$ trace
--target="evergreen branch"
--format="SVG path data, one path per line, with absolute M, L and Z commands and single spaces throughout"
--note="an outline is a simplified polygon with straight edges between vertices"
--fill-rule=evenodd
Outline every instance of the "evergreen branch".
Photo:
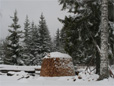
M 100 55 L 101 49 L 100 48 L 93 37 L 91 33 L 88 29 L 87 25 L 85 25 L 87 30 L 93 41 L 93 42 L 97 49 Z

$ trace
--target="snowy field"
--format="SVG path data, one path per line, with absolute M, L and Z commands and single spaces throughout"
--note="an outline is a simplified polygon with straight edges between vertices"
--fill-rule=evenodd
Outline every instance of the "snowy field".
M 28 69 L 32 69 L 37 68 L 36 66 L 32 66 L 28 67 L 24 66 L 25 67 L 11 66 L 13 67 L 9 66 L 6 66 L 0 65 L 0 69 L 1 69 L 5 68 L 4 69 L 8 67 L 10 69 L 18 68 L 23 69 L 22 71 L 18 72 L 9 71 L 8 73 L 12 74 L 12 76 L 7 76 L 7 73 L 4 73 L 0 72 L 0 86 L 114 86 L 114 80 L 113 78 L 105 79 L 101 81 L 96 81 L 99 76 L 95 74 L 94 73 L 94 72 L 89 73 L 87 72 L 82 71 L 78 76 L 62 77 L 42 77 L 37 73 L 39 73 L 38 71 L 33 74 L 24 72 L 24 69 L 22 68 Z

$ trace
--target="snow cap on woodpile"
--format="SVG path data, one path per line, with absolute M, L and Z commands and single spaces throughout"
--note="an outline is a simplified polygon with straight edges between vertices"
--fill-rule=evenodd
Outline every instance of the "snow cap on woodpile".
M 50 52 L 52 53 L 48 53 L 44 58 L 71 58 L 71 56 L 70 55 L 58 52 Z

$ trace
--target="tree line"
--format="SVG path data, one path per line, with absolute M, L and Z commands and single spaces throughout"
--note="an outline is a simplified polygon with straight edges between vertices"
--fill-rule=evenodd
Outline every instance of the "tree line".
M 24 24 L 24 31 L 22 31 L 20 30 L 21 26 L 18 23 L 19 18 L 17 16 L 17 11 L 15 11 L 14 14 L 13 18 L 12 16 L 11 18 L 13 22 L 9 27 L 10 29 L 8 30 L 10 34 L 6 38 L 0 45 L 0 57 L 1 63 L 12 65 L 41 65 L 42 59 L 46 54 L 47 53 L 54 51 L 60 51 L 60 49 L 63 50 L 59 47 L 60 45 L 60 39 L 59 35 L 60 35 L 59 30 L 58 28 L 57 33 L 55 37 L 54 36 L 54 41 L 51 40 L 50 31 L 49 33 L 48 27 L 46 23 L 46 21 L 42 13 L 40 17 L 39 24 L 37 25 L 36 26 L 34 22 L 30 22 L 28 17 L 27 15 Z

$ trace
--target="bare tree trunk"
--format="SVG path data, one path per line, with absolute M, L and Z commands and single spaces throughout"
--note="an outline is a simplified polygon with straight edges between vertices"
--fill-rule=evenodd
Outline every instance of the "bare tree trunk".
M 96 74 L 99 74 L 100 76 L 100 55 L 98 51 L 96 51 Z
M 101 58 L 100 69 L 100 78 L 99 79 L 101 80 L 105 78 L 108 78 L 109 77 L 108 68 L 108 33 L 109 35 L 108 28 L 108 0 L 102 0 L 101 9 L 101 50 L 100 54 Z

